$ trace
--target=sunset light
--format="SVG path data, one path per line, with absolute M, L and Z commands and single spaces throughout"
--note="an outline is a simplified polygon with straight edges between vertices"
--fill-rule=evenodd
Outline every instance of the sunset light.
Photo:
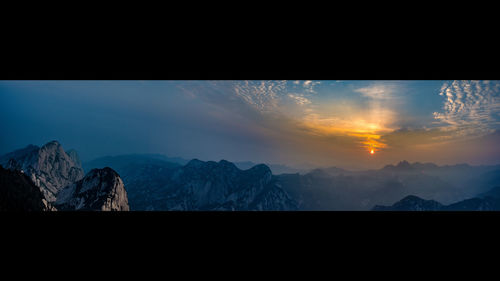
M 3 133 L 0 139 L 0 210 L 97 211 L 400 211 L 500 210 L 500 81 L 382 80 L 142 80 L 51 81 L 35 80 L 2 81 L 0 85 L 0 126 Z

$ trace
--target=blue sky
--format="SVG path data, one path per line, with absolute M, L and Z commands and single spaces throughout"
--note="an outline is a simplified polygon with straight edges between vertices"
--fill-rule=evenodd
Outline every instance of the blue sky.
M 314 81 L 294 81 L 0 81 L 0 128 L 3 133 L 0 142 L 0 154 L 32 144 L 41 145 L 53 139 L 60 141 L 64 147 L 76 149 L 84 161 L 100 156 L 133 153 L 160 153 L 171 156 L 209 160 L 249 161 L 298 165 L 336 166 L 355 169 L 375 168 L 402 160 L 450 164 L 467 162 L 473 164 L 497 164 L 500 154 L 496 144 L 499 139 L 500 119 L 500 83 L 496 81 Z

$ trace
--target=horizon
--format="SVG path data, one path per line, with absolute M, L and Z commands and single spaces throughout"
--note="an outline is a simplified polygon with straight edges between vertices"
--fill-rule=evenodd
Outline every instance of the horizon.
M 25 147 L 30 144 L 41 146 L 53 139 L 59 141 L 66 150 L 75 149 L 84 163 L 100 157 L 133 154 L 159 154 L 170 158 L 199 159 L 203 161 L 219 161 L 264 163 L 269 165 L 335 167 L 350 170 L 378 169 L 404 161 L 436 164 L 440 166 L 466 164 L 473 166 L 499 166 L 500 151 L 500 83 L 496 81 L 358 81 L 297 80 L 293 81 L 0 81 L 0 127 L 5 133 L 0 140 L 0 155 Z
M 340 168 L 341 169 L 350 172 L 360 172 L 372 170 L 380 170 L 388 166 L 397 166 L 402 163 L 406 162 L 411 165 L 418 164 L 432 164 L 441 167 L 466 165 L 472 167 L 487 167 L 500 166 L 500 162 L 493 164 L 483 165 L 485 164 L 473 165 L 465 162 L 459 163 L 438 164 L 431 162 L 410 161 L 403 159 L 393 163 L 387 163 L 379 167 L 366 169 L 350 169 L 340 166 L 317 166 L 308 168 L 285 164 L 277 163 L 271 163 L 248 161 L 234 161 L 222 158 L 217 160 L 213 159 L 187 158 L 176 156 L 171 156 L 159 153 L 126 153 L 128 154 L 105 155 L 94 158 L 87 161 L 82 161 L 82 165 L 89 164 L 93 161 L 108 157 L 135 156 L 160 156 L 172 159 L 178 158 L 188 162 L 195 160 L 198 160 L 204 162 L 214 162 L 219 163 L 222 161 L 227 161 L 234 164 L 245 163 L 252 163 L 254 166 L 262 164 L 269 166 L 276 165 L 281 165 L 286 167 L 305 171 L 308 173 L 316 169 Z M 78 150 L 71 148 L 66 148 L 59 140 L 51 140 L 41 145 L 37 144 L 29 144 L 25 146 L 6 153 L 1 153 L 0 157 L 6 154 L 32 146 L 40 148 L 49 143 L 56 142 L 62 146 L 65 152 L 72 150 L 75 150 L 80 158 Z M 170 161 L 164 160 L 162 160 L 168 162 Z

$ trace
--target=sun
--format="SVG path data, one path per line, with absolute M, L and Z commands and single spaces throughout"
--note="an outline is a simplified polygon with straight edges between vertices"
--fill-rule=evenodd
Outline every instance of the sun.
M 371 149 L 370 154 L 374 155 L 372 154 L 374 154 L 374 149 Z

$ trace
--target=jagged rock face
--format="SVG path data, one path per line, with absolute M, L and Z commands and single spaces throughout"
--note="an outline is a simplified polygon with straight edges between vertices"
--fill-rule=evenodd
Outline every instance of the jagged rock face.
M 184 166 L 162 172 L 161 185 L 156 184 L 150 188 L 145 181 L 141 181 L 141 186 L 134 182 L 127 183 L 127 187 L 130 193 L 148 194 L 148 196 L 131 196 L 135 201 L 130 204 L 139 210 L 297 210 L 296 204 L 280 186 L 273 180 L 271 170 L 265 165 L 257 165 L 247 170 L 240 170 L 234 164 L 224 160 L 217 162 L 211 161 L 205 162 L 194 159 Z
M 39 188 L 31 180 L 27 175 L 19 171 L 7 170 L 0 166 L 0 211 L 55 211 L 56 209 L 49 203 L 45 199 Z
M 84 174 L 81 164 L 75 151 L 70 151 L 69 154 L 65 152 L 60 144 L 56 140 L 46 144 L 40 148 L 36 146 L 31 145 L 25 148 L 5 155 L 0 158 L 0 164 L 8 169 L 21 171 L 30 177 L 33 182 L 39 187 L 47 201 L 52 202 L 56 200 L 56 195 L 62 188 L 83 178 Z
M 129 211 L 128 197 L 122 181 L 120 177 L 113 169 L 107 167 L 102 169 L 94 169 L 87 174 L 83 179 L 62 189 L 59 193 L 55 204 L 58 210 L 64 211 L 69 210 L 94 211 Z

